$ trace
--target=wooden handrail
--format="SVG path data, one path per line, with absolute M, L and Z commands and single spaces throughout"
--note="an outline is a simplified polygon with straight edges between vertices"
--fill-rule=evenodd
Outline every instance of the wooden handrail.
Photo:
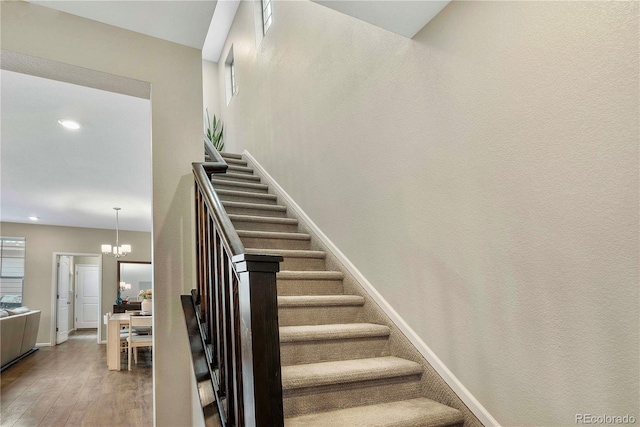
M 197 186 L 203 194 L 203 200 L 207 207 L 209 212 L 213 214 L 219 228 L 233 255 L 241 254 L 245 252 L 244 246 L 240 239 L 217 194 L 214 190 L 210 180 L 211 174 L 220 173 L 225 173 L 227 169 L 227 164 L 223 160 L 223 164 L 217 163 L 192 163 L 193 170 L 195 181 Z
M 276 277 L 282 257 L 268 254 L 248 254 L 211 182 L 211 174 L 225 173 L 228 166 L 220 154 L 205 140 L 205 151 L 214 162 L 194 163 L 197 259 L 198 283 L 191 296 L 181 296 L 188 329 L 195 373 L 205 421 L 212 419 L 212 408 L 216 408 L 222 427 L 256 426 L 261 427 L 281 427 L 284 423 L 283 413 Z M 215 397 L 215 406 L 211 400 L 211 394 Z M 200 338 L 196 337 L 196 324 Z
M 225 161 L 218 151 L 219 150 L 216 150 L 211 141 L 205 138 L 204 141 L 204 147 L 206 155 L 207 155 L 216 163 L 221 163 L 226 165 Z

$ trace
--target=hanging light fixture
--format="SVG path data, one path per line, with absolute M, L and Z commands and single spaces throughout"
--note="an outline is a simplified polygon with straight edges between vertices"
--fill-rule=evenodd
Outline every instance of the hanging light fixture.
M 103 255 L 111 255 L 117 258 L 123 257 L 127 255 L 131 252 L 131 245 L 119 245 L 119 225 L 118 221 L 119 217 L 119 211 L 122 208 L 116 207 L 112 208 L 116 211 L 116 243 L 113 247 L 109 244 L 105 244 L 101 245 Z

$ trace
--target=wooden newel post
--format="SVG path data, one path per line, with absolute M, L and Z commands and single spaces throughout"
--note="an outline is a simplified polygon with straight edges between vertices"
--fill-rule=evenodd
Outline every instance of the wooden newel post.
M 238 290 L 239 317 L 241 336 L 243 414 L 244 426 L 269 427 L 282 427 L 284 422 L 281 373 L 276 280 L 276 274 L 279 270 L 279 263 L 284 259 L 280 256 L 241 254 L 231 258 L 239 277 Z

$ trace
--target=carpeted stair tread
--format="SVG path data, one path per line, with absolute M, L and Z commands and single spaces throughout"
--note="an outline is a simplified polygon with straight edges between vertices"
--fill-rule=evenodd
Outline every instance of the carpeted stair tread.
M 285 270 L 277 273 L 277 279 L 292 280 L 342 280 L 344 277 L 344 273 L 337 271 L 291 271 Z M 265 250 L 265 252 L 270 250 Z
M 364 298 L 356 295 L 305 295 L 301 296 L 277 296 L 278 307 L 316 307 L 359 306 L 364 305 Z
M 326 257 L 326 253 L 324 251 L 304 250 L 271 249 L 269 248 L 265 249 L 255 248 L 245 248 L 246 253 L 267 253 L 276 255 L 280 255 L 284 257 L 301 258 L 312 258 L 323 259 Z
M 268 231 L 244 230 L 237 230 L 238 236 L 241 237 L 250 237 L 255 238 L 276 239 L 299 240 L 310 240 L 311 236 L 309 234 L 301 233 L 276 232 Z
M 390 332 L 389 326 L 366 323 L 353 323 L 349 324 L 310 325 L 298 326 L 284 326 L 279 328 L 280 343 L 308 341 L 333 340 L 372 337 L 384 337 L 389 336 Z
M 229 190 L 221 189 L 216 189 L 216 193 L 220 195 L 232 196 L 241 197 L 248 197 L 274 201 L 277 200 L 277 196 L 271 194 L 242 191 Z
M 238 172 L 242 173 L 251 174 L 253 173 L 253 169 L 249 167 L 232 165 L 228 165 L 228 171 Z
M 268 190 L 268 185 L 264 184 L 256 183 L 244 182 L 213 178 L 212 182 L 215 188 L 216 185 L 223 185 L 229 187 L 236 187 L 239 189 L 256 190 L 264 190 L 264 191 Z M 239 190 L 237 191 L 243 191 Z
M 247 166 L 247 162 L 246 161 L 242 159 L 232 158 L 225 158 L 225 162 L 229 165 Z
M 229 171 L 223 174 L 212 174 L 212 179 L 223 179 L 230 182 L 234 182 L 251 181 L 260 182 L 261 178 L 259 176 L 246 174 L 241 174 L 230 172 Z
M 286 212 L 287 209 L 286 206 L 277 205 L 273 205 L 253 203 L 242 202 L 226 201 L 222 201 L 223 207 L 232 207 L 252 209 L 260 209 L 264 210 Z
M 284 427 L 324 427 L 335 426 L 364 427 L 442 427 L 457 424 L 463 422 L 463 414 L 459 411 L 426 398 L 411 399 L 350 408 L 304 415 L 285 419 Z
M 359 359 L 286 366 L 282 366 L 282 380 L 283 390 L 288 390 L 321 386 L 343 384 L 365 381 L 386 379 L 423 374 L 421 366 L 415 362 L 391 356 L 365 359 Z
M 262 223 L 285 224 L 298 225 L 298 220 L 294 218 L 265 217 L 259 216 L 250 215 L 232 214 L 228 214 L 229 218 L 233 221 L 251 222 Z
M 390 326 L 373 323 L 363 296 L 344 294 L 344 272 L 325 270 L 333 265 L 326 252 L 318 249 L 314 236 L 300 231 L 297 219 L 287 217 L 288 208 L 276 194 L 270 193 L 270 184 L 263 184 L 257 166 L 240 154 L 220 153 L 228 165 L 227 174 L 211 174 L 211 181 L 249 254 L 270 254 L 284 256 L 281 269 L 277 274 L 279 332 L 282 360 L 281 374 L 284 396 L 285 427 L 442 427 L 463 424 L 463 415 L 457 410 L 423 397 L 422 384 L 423 367 L 418 363 L 390 355 L 397 354 L 389 348 Z

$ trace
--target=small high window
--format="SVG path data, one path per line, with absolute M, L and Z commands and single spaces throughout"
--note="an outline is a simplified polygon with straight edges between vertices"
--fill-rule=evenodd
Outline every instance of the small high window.
M 262 6 L 262 16 L 263 30 L 263 34 L 266 34 L 268 30 L 272 23 L 272 0 L 261 0 Z
M 231 85 L 231 89 L 232 95 L 235 95 L 237 91 L 237 89 L 235 77 L 235 63 L 233 62 L 231 62 L 230 67 Z
M 225 61 L 225 70 L 226 92 L 226 101 L 228 106 L 233 96 L 237 94 L 238 90 L 236 75 L 236 70 L 233 49 L 232 45 Z

